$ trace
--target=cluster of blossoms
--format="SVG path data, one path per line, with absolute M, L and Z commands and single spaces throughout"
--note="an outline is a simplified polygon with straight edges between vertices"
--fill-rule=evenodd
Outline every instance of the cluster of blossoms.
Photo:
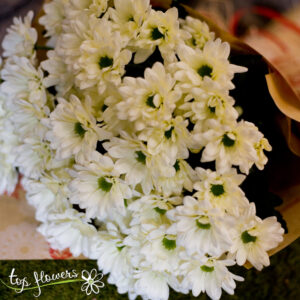
M 258 271 L 269 264 L 268 251 L 282 241 L 283 230 L 274 216 L 263 220 L 256 216 L 255 205 L 248 201 L 240 186 L 252 166 L 263 169 L 267 161 L 264 151 L 271 151 L 271 146 L 254 124 L 241 120 L 229 91 L 234 88 L 232 81 L 234 74 L 247 69 L 229 63 L 230 45 L 216 37 L 204 22 L 191 17 L 180 19 L 176 7 L 163 11 L 152 9 L 149 0 L 54 0 L 44 6 L 45 14 L 38 20 L 45 28 L 49 51 L 39 50 L 37 31 L 31 26 L 33 15 L 30 11 L 24 20 L 15 19 L 3 42 L 3 62 L 1 66 L 0 105 L 0 192 L 13 192 L 20 172 L 29 203 L 35 207 L 37 220 L 42 223 L 39 229 L 53 248 L 62 250 L 68 247 L 74 256 L 82 254 L 97 261 L 104 274 L 109 274 L 108 282 L 117 286 L 119 293 L 127 293 L 131 300 L 140 295 L 143 299 L 164 300 L 169 298 L 169 287 L 180 293 L 190 293 L 196 296 L 205 291 L 211 299 L 219 299 L 223 288 L 228 294 L 233 294 L 237 282 L 243 279 L 227 270 L 229 265 L 242 265 L 248 260 Z M 213 170 L 198 167 L 205 162 L 216 162 Z M 37 52 L 47 53 L 47 59 L 39 62 Z M 189 159 L 192 155 L 199 158 L 192 163 Z

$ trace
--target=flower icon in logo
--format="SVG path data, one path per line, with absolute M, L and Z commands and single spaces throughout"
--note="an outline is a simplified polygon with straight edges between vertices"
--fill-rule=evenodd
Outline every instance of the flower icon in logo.
M 87 295 L 89 295 L 93 292 L 94 294 L 98 294 L 100 292 L 100 288 L 102 288 L 104 287 L 104 283 L 100 280 L 103 278 L 103 274 L 102 273 L 98 273 L 96 269 L 92 269 L 90 273 L 88 271 L 84 270 L 82 272 L 82 276 L 81 274 L 82 279 L 86 281 L 83 285 L 82 284 L 81 291 L 85 291 Z

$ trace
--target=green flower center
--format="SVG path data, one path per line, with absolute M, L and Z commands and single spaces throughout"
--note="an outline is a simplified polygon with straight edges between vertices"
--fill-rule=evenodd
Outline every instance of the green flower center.
M 146 101 L 146 105 L 150 106 L 148 107 L 156 108 L 156 107 L 153 101 L 154 100 L 154 96 L 152 95 L 153 96 L 149 96 Z
M 214 267 L 213 266 L 211 267 L 204 265 L 200 267 L 203 272 L 213 272 L 214 271 Z
M 100 177 L 98 180 L 98 188 L 104 191 L 105 192 L 109 192 L 111 189 L 113 184 L 107 181 L 105 177 Z
M 170 139 L 172 135 L 172 132 L 174 129 L 173 125 L 169 130 L 165 131 L 165 133 L 164 134 L 167 139 Z
M 212 183 L 211 188 L 210 190 L 213 195 L 218 197 L 219 196 L 225 193 L 224 186 L 220 184 L 213 184 Z
M 120 252 L 122 251 L 122 249 L 126 246 L 120 246 L 116 248 L 118 249 L 117 250 Z
M 162 243 L 165 248 L 170 251 L 170 250 L 174 250 L 176 247 L 176 240 L 167 239 L 166 236 L 164 239 L 163 237 Z
M 99 61 L 99 65 L 101 69 L 109 67 L 113 65 L 113 58 L 111 58 L 107 56 L 102 56 L 104 57 L 101 57 Z
M 176 162 L 173 167 L 175 168 L 176 172 L 180 171 L 180 169 L 179 160 L 176 160 Z
M 197 70 L 198 74 L 202 77 L 209 76 L 207 77 L 212 77 L 212 73 L 213 69 L 211 66 L 204 64 L 206 65 L 203 65 Z
M 151 32 L 151 36 L 152 40 L 157 40 L 165 37 L 165 35 L 159 31 L 160 30 L 156 27 L 154 28 L 153 28 Z
M 136 156 L 136 160 L 140 163 L 145 165 L 146 163 L 146 158 L 145 154 L 141 151 L 137 151 L 135 152 Z
M 154 209 L 157 213 L 161 215 L 165 215 L 167 211 L 167 210 L 159 208 L 160 207 L 155 207 Z
M 214 114 L 216 110 L 216 107 L 208 106 L 209 111 Z
M 105 104 L 104 103 L 101 109 L 102 113 L 103 112 L 109 107 Z
M 83 137 L 84 137 L 86 130 L 83 128 L 81 123 L 80 122 L 76 122 L 74 125 L 74 131 L 78 136 Z
M 255 236 L 250 235 L 248 232 L 249 231 L 245 231 L 241 234 L 241 238 L 244 244 L 246 244 L 251 242 L 255 242 L 257 239 L 257 237 Z
M 135 17 L 131 16 L 128 18 L 128 22 L 134 22 L 134 18 Z
M 236 141 L 232 139 L 226 134 L 224 134 L 222 139 L 222 143 L 223 143 L 225 147 L 230 147 L 234 146 L 235 142 Z
M 211 228 L 211 224 L 209 223 L 200 222 L 198 218 L 196 221 L 196 223 L 197 227 L 201 229 L 207 230 Z M 202 218 L 199 218 L 204 220 L 204 218 L 207 218 L 206 217 Z

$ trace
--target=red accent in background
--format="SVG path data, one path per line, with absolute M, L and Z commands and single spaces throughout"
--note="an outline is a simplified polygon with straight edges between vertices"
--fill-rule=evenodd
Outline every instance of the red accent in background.
M 52 258 L 58 260 L 62 260 L 67 259 L 71 257 L 72 257 L 72 255 L 69 249 L 68 248 L 62 251 L 57 250 L 52 248 L 49 248 L 49 253 Z

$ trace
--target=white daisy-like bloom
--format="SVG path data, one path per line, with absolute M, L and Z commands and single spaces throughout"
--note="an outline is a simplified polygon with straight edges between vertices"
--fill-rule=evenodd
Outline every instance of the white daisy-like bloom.
M 43 73 L 41 69 L 34 67 L 30 60 L 25 57 L 21 57 L 15 56 L 8 60 L 1 71 L 1 77 L 4 81 L 1 85 L 1 89 L 2 93 L 6 94 L 10 98 L 16 97 L 28 100 L 28 101 L 41 107 L 45 105 L 47 100 L 46 90 L 43 84 Z
M 195 182 L 197 177 L 194 170 L 192 168 L 186 161 L 182 159 L 177 159 L 173 167 L 175 170 L 175 174 L 172 176 L 167 176 L 171 174 L 165 174 L 161 176 L 154 177 L 154 183 L 156 190 L 165 196 L 176 195 L 180 195 L 183 189 L 191 192 L 193 189 L 193 182 Z
M 269 217 L 263 220 L 256 216 L 256 212 L 254 203 L 251 203 L 237 222 L 236 226 L 234 227 L 233 244 L 230 249 L 230 253 L 232 253 L 235 258 L 238 265 L 243 265 L 248 260 L 256 269 L 261 270 L 265 266 L 269 266 L 270 262 L 267 251 L 278 246 L 279 243 L 283 241 L 284 230 L 275 217 Z
M 46 135 L 47 129 L 43 123 L 44 118 L 48 118 L 49 114 L 50 114 L 48 106 L 40 107 L 39 105 L 33 104 L 25 100 L 21 99 L 14 99 L 7 104 L 11 110 L 11 112 L 8 117 L 13 124 L 16 134 L 23 140 L 26 138 L 32 138 L 32 137 L 41 139 Z
M 133 268 L 131 261 L 131 257 L 132 255 L 129 247 L 123 243 L 124 235 L 121 228 L 111 221 L 107 221 L 105 224 L 105 232 L 101 226 L 100 231 L 92 237 L 90 244 L 90 258 L 96 259 L 100 270 L 105 274 L 109 274 L 108 279 L 108 283 L 116 285 L 120 294 L 129 293 L 129 295 L 133 293 L 134 280 L 132 276 Z M 122 219 L 122 216 L 118 215 L 119 219 Z
M 13 18 L 13 24 L 7 29 L 7 33 L 3 40 L 2 45 L 3 50 L 4 50 L 2 55 L 5 57 L 10 57 L 14 56 L 27 57 L 33 60 L 34 56 L 34 50 L 35 44 L 37 40 L 38 35 L 36 29 L 31 26 L 32 21 L 34 16 L 33 11 L 30 11 L 25 17 L 23 22 L 21 18 Z
M 177 245 L 176 242 L 176 236 L 167 234 L 167 225 L 162 225 L 148 233 L 142 246 L 141 247 L 140 252 L 145 256 L 145 260 L 149 263 L 154 271 L 167 272 L 173 273 L 177 271 L 181 262 L 180 253 L 184 251 L 184 248 Z
M 237 216 L 241 213 L 242 209 L 248 206 L 249 203 L 239 186 L 244 180 L 246 176 L 237 173 L 236 169 L 231 169 L 227 172 L 222 174 L 207 169 L 207 170 L 200 168 L 195 168 L 198 176 L 198 181 L 194 183 L 194 188 L 197 192 L 193 195 L 199 200 L 208 199 L 213 207 L 221 208 L 225 212 Z
M 58 37 L 55 49 L 64 62 L 68 67 L 68 72 L 72 72 L 75 76 L 79 72 L 80 68 L 78 62 L 81 55 L 81 44 L 86 40 L 92 38 L 91 26 L 95 23 L 95 19 L 91 19 L 83 11 L 80 17 L 68 19 L 68 23 L 63 25 L 63 33 Z
M 151 8 L 149 0 L 114 0 L 114 8 L 109 8 L 109 15 L 113 22 L 113 26 L 114 30 L 119 32 L 126 38 L 131 39 L 135 39 L 140 31 L 140 27 L 148 16 Z
M 113 32 L 111 22 L 106 19 L 100 19 L 92 28 L 92 39 L 85 40 L 80 47 L 81 51 L 81 55 L 78 61 L 78 63 L 81 69 L 79 74 L 76 77 L 76 81 L 78 86 L 83 89 L 97 85 L 100 94 L 104 92 L 107 86 L 107 82 L 115 84 L 117 87 L 121 82 L 121 78 L 125 72 L 125 65 L 129 63 L 132 55 L 130 50 L 126 49 L 122 49 L 122 39 L 119 32 Z
M 145 194 L 149 194 L 153 188 L 153 180 L 151 168 L 151 156 L 149 152 L 148 154 L 147 148 L 144 144 L 136 139 L 133 139 L 127 136 L 122 137 L 124 138 L 113 138 L 108 142 L 104 143 L 104 147 L 107 151 L 110 156 L 116 159 L 115 165 L 115 169 L 121 174 L 125 174 L 125 182 L 134 187 L 139 184 L 141 185 L 142 189 Z
M 83 104 L 75 95 L 71 95 L 69 102 L 62 98 L 58 98 L 59 103 L 50 115 L 49 120 L 50 124 L 49 125 L 51 129 L 46 136 L 51 143 L 51 147 L 56 149 L 56 158 L 61 159 L 65 159 L 75 155 L 75 158 L 80 161 L 91 154 L 96 148 L 97 141 L 106 139 L 111 135 L 100 126 L 102 125 L 97 123 L 91 112 L 91 104 L 88 100 Z
M 140 295 L 144 299 L 167 300 L 169 297 L 169 285 L 168 285 L 171 275 L 165 272 L 160 272 L 152 270 L 150 266 L 149 267 L 145 267 L 134 271 L 134 275 L 133 276 L 136 281 L 134 286 L 136 294 Z
M 191 134 L 188 129 L 188 120 L 184 120 L 181 116 L 177 116 L 168 122 L 161 122 L 160 127 L 154 128 L 146 128 L 139 134 L 138 138 L 143 141 L 147 142 L 147 148 L 150 154 L 163 156 L 167 165 L 171 165 L 172 166 L 176 163 L 176 159 L 187 159 L 189 155 L 189 148 L 195 149 L 195 144 Z
M 29 204 L 33 206 L 36 210 L 35 216 L 38 221 L 45 222 L 48 220 L 48 216 L 55 213 L 63 213 L 67 208 L 71 208 L 71 205 L 67 198 L 68 196 L 68 192 L 67 185 L 70 180 L 70 177 L 66 171 L 62 168 L 48 173 L 43 176 L 38 180 L 33 180 L 26 177 L 22 177 L 22 185 L 26 192 L 26 198 Z
M 14 166 L 19 168 L 20 172 L 27 177 L 34 179 L 38 179 L 45 171 L 50 169 L 53 167 L 52 160 L 53 154 L 49 144 L 47 142 L 35 137 L 29 138 L 29 137 L 24 139 L 23 143 L 14 149 L 15 153 L 16 159 L 14 163 Z
M 243 67 L 230 64 L 228 58 L 230 51 L 230 45 L 226 42 L 222 42 L 219 38 L 216 40 L 207 42 L 202 50 L 192 48 L 186 45 L 179 45 L 177 49 L 177 54 L 180 58 L 180 62 L 175 62 L 171 67 L 174 71 L 177 70 L 174 75 L 177 80 L 181 82 L 182 88 L 188 90 L 193 87 L 201 87 L 212 82 L 224 89 L 233 89 L 234 87 L 231 81 L 233 79 L 234 73 L 244 72 L 248 70 Z
M 172 116 L 172 113 L 176 107 L 176 102 L 180 99 L 181 95 L 180 90 L 174 90 L 176 81 L 171 74 L 167 73 L 163 64 L 156 62 L 151 68 L 147 68 L 144 73 L 144 78 L 125 77 L 123 83 L 119 90 L 124 100 L 117 105 L 118 111 L 118 117 L 123 120 L 129 120 L 130 122 L 134 122 L 136 130 L 140 131 L 147 126 L 160 126 L 161 122 L 171 120 Z
M 57 51 L 48 51 L 47 53 L 48 59 L 41 62 L 42 69 L 50 73 L 43 79 L 43 83 L 46 88 L 54 86 L 57 92 L 59 97 L 64 97 L 66 93 L 70 91 L 74 84 L 74 76 L 72 72 L 68 72 L 67 66 L 64 61 L 57 53 Z
M 235 281 L 243 281 L 243 278 L 232 273 L 227 269 L 227 266 L 231 266 L 235 264 L 235 261 L 228 259 L 220 259 L 213 257 L 202 257 L 196 256 L 194 259 L 182 264 L 181 266 L 184 277 L 182 284 L 184 286 L 191 290 L 194 297 L 198 297 L 202 292 L 206 292 L 209 297 L 213 300 L 217 300 L 221 298 L 222 290 L 223 288 L 228 294 L 233 295 L 236 285 Z
M 203 49 L 206 43 L 211 40 L 214 40 L 215 34 L 215 33 L 210 31 L 208 26 L 206 23 L 199 20 L 189 16 L 187 16 L 184 20 L 180 19 L 181 26 L 182 28 L 191 34 L 191 38 L 186 41 L 186 44 L 191 47 Z
M 208 254 L 214 256 L 219 256 L 224 252 L 228 250 L 231 245 L 231 239 L 229 231 L 230 227 L 234 224 L 234 220 L 225 214 L 221 217 L 218 209 L 212 207 L 209 202 L 205 200 L 199 201 L 190 196 L 186 196 L 183 201 L 183 205 L 178 206 L 174 209 L 167 212 L 167 216 L 174 222 L 168 230 L 167 233 L 177 235 L 177 244 L 180 246 L 185 247 L 189 255 L 196 253 L 200 255 Z
M 68 0 L 54 0 L 52 1 L 44 4 L 43 9 L 45 13 L 44 15 L 39 18 L 39 23 L 44 26 L 47 32 L 46 31 L 45 37 L 50 38 L 47 42 L 48 47 L 49 46 L 55 46 L 58 37 L 62 32 L 62 24 L 65 18 L 65 5 L 70 1 Z
M 167 224 L 171 224 L 170 220 L 167 218 L 166 213 L 177 205 L 182 204 L 182 198 L 178 196 L 168 197 L 163 197 L 159 195 L 151 194 L 149 195 L 145 195 L 134 201 L 128 205 L 128 209 L 132 214 L 132 219 L 129 226 L 151 224 L 155 226 L 149 228 L 151 229 L 156 228 L 160 225 Z
M 48 220 L 38 227 L 38 231 L 43 235 L 50 244 L 52 248 L 57 249 L 61 251 L 69 247 L 71 253 L 75 257 L 81 254 L 88 255 L 89 251 L 89 244 L 91 240 L 92 236 L 96 234 L 96 230 L 94 226 L 93 226 L 88 223 L 89 221 L 84 214 L 80 213 L 73 209 L 69 208 L 62 213 L 53 213 L 48 216 Z
M 228 125 L 222 125 L 216 120 L 211 119 L 206 122 L 209 129 L 201 133 L 197 133 L 193 136 L 198 142 L 204 142 L 205 149 L 202 154 L 201 162 L 216 161 L 216 167 L 219 172 L 224 172 L 230 169 L 233 165 L 238 166 L 243 173 L 248 174 L 249 170 L 255 162 L 259 161 L 255 145 L 262 139 L 263 135 L 254 124 L 246 121 L 242 121 Z
M 238 114 L 237 110 L 233 107 L 234 103 L 234 99 L 230 97 L 228 92 L 215 85 L 211 82 L 202 88 L 193 88 L 190 93 L 187 94 L 184 99 L 184 103 L 178 108 L 184 112 L 184 117 L 189 118 L 194 123 L 198 122 L 202 122 L 208 119 L 213 118 L 219 120 L 224 123 L 229 123 L 233 122 L 238 118 Z
M 104 156 L 97 152 L 93 152 L 91 155 L 91 160 L 83 165 L 75 165 L 71 174 L 74 178 L 70 184 L 70 192 L 71 190 L 70 199 L 71 203 L 78 204 L 82 209 L 86 209 L 86 214 L 88 218 L 97 218 L 103 221 L 109 215 L 111 210 L 116 209 L 124 216 L 126 207 L 125 208 L 126 199 L 130 199 L 133 195 L 131 188 L 123 180 L 119 178 L 119 174 L 114 167 L 114 164 L 110 157 Z
M 174 7 L 169 9 L 165 12 L 152 10 L 140 29 L 140 33 L 134 45 L 138 48 L 133 61 L 137 64 L 142 62 L 146 60 L 154 51 L 156 47 L 158 47 L 165 62 L 174 62 L 176 59 L 175 54 L 175 50 L 178 45 L 184 43 L 184 40 L 190 37 L 189 33 L 180 29 L 179 25 L 178 14 L 178 9 Z
M 71 20 L 77 17 L 79 17 L 84 13 L 82 12 L 87 13 L 88 17 L 99 18 L 106 12 L 108 5 L 108 0 L 70 0 L 66 3 L 65 8 L 65 10 L 67 18 Z

